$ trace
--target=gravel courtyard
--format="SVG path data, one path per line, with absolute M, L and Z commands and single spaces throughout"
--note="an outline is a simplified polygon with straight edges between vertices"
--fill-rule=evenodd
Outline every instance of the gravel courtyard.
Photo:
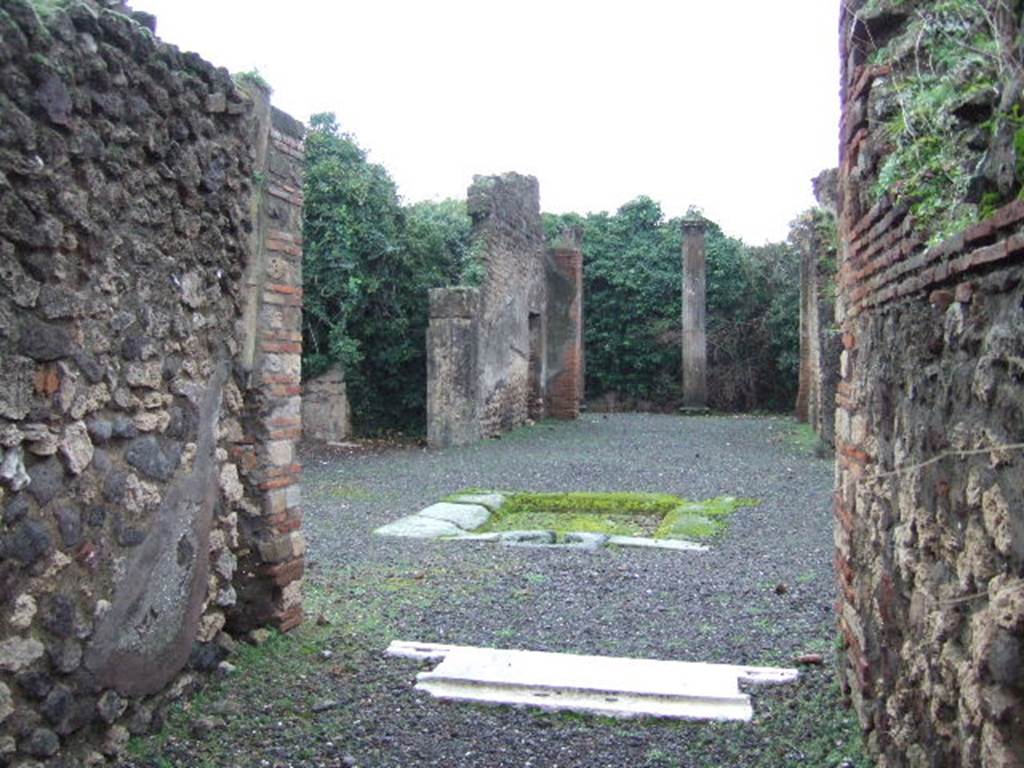
M 134 765 L 299 766 L 510 766 L 617 768 L 624 766 L 866 766 L 850 716 L 841 708 L 833 668 L 835 646 L 831 511 L 832 464 L 796 441 L 796 425 L 783 418 L 683 417 L 640 414 L 587 415 L 573 423 L 542 423 L 475 446 L 434 452 L 412 447 L 375 450 L 308 449 L 303 457 L 305 528 L 310 545 L 307 584 L 309 620 L 298 632 L 240 652 L 237 675 L 213 685 L 170 715 L 164 734 L 133 742 Z M 742 724 L 626 720 L 440 702 L 412 689 L 419 663 L 382 656 L 391 639 L 665 659 L 792 666 L 796 655 L 816 652 L 825 658 L 821 667 L 804 667 L 798 684 L 753 690 L 755 721 Z M 577 551 L 379 537 L 373 529 L 467 487 L 544 491 L 663 491 L 694 500 L 726 495 L 757 498 L 761 504 L 736 511 L 728 531 L 705 553 L 612 549 Z

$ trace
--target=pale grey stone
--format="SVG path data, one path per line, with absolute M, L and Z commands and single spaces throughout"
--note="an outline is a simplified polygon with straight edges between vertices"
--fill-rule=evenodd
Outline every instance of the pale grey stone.
M 500 542 L 505 545 L 526 544 L 554 544 L 556 539 L 554 531 L 535 530 L 530 531 L 510 531 L 502 533 L 500 538 Z
M 31 482 L 25 468 L 21 446 L 9 449 L 6 453 L 0 468 L 0 481 L 4 481 L 14 492 L 18 492 Z
M 449 522 L 419 515 L 413 515 L 393 522 L 375 530 L 375 534 L 382 535 L 415 538 L 437 538 L 462 534 L 463 530 Z
M 6 684 L 0 682 L 0 724 L 6 721 L 14 711 L 13 697 L 9 688 Z
M 596 549 L 605 546 L 609 540 L 609 536 L 605 534 L 589 532 L 575 532 L 564 535 L 564 543 L 576 547 L 586 549 Z
M 453 524 L 464 530 L 469 531 L 480 527 L 489 520 L 490 514 L 487 508 L 475 504 L 453 503 L 441 502 L 421 510 L 419 516 L 445 521 Z
M 496 512 L 503 506 L 506 501 L 506 496 L 496 493 L 471 493 L 469 494 L 460 494 L 449 497 L 449 501 L 453 503 L 464 504 L 474 504 L 484 506 L 492 512 Z
M 501 534 L 497 532 L 492 532 L 490 533 L 466 533 L 455 536 L 450 539 L 456 541 L 470 541 L 495 542 L 499 540 L 501 536 Z
M 14 637 L 0 643 L 0 670 L 13 673 L 18 672 L 42 658 L 45 652 L 44 644 L 32 638 L 26 639 Z
M 665 549 L 679 551 L 708 551 L 707 546 L 688 541 L 675 539 L 658 539 L 641 537 L 619 536 L 611 536 L 608 540 L 609 544 L 626 547 Z

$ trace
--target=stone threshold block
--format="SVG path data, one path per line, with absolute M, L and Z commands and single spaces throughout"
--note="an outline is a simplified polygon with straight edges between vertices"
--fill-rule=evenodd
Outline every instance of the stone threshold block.
M 442 661 L 435 669 L 418 673 L 416 687 L 436 697 L 449 700 L 536 707 L 545 710 L 567 710 L 614 717 L 648 716 L 683 719 L 749 722 L 754 714 L 749 696 L 739 690 L 739 682 L 751 684 L 781 684 L 795 681 L 800 673 L 792 669 L 581 655 L 396 641 L 386 651 L 389 656 Z

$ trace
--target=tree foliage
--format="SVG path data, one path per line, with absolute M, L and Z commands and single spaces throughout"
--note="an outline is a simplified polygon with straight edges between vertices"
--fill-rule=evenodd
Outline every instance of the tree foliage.
M 644 196 L 623 205 L 615 214 L 544 216 L 549 240 L 569 227 L 583 230 L 586 385 L 589 399 L 612 393 L 619 401 L 640 406 L 671 407 L 679 398 L 681 370 L 682 233 L 680 219 L 666 220 L 658 203 Z M 785 244 L 749 248 L 711 223 L 706 236 L 709 388 L 713 406 L 725 410 L 789 407 L 795 395 L 799 350 L 799 260 Z
M 392 179 L 384 168 L 370 162 L 353 137 L 341 131 L 332 113 L 313 116 L 306 142 L 306 167 L 304 229 L 304 377 L 313 377 L 337 364 L 344 367 L 356 430 L 365 434 L 387 430 L 422 431 L 425 420 L 425 331 L 428 320 L 428 289 L 458 282 L 468 266 L 469 219 L 462 201 L 425 202 L 403 208 Z

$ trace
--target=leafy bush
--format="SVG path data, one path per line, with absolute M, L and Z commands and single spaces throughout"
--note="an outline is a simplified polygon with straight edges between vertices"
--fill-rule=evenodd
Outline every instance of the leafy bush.
M 682 237 L 680 219 L 666 220 L 658 203 L 645 196 L 623 205 L 616 214 L 544 216 L 549 241 L 568 228 L 580 228 L 583 234 L 586 384 L 588 399 L 611 393 L 626 404 L 670 408 L 678 402 L 681 376 L 681 321 Z M 725 410 L 789 408 L 795 396 L 799 350 L 799 260 L 785 244 L 750 249 L 712 223 L 706 235 L 709 390 L 714 408 Z
M 332 113 L 313 116 L 306 142 L 306 168 L 304 226 L 304 376 L 313 377 L 338 363 L 344 367 L 356 431 L 365 434 L 394 430 L 415 433 L 424 429 L 426 380 L 425 349 L 429 288 L 457 283 L 471 267 L 468 245 L 470 222 L 463 201 L 426 202 L 403 208 L 394 183 L 384 168 L 371 162 L 352 136 L 342 133 Z

